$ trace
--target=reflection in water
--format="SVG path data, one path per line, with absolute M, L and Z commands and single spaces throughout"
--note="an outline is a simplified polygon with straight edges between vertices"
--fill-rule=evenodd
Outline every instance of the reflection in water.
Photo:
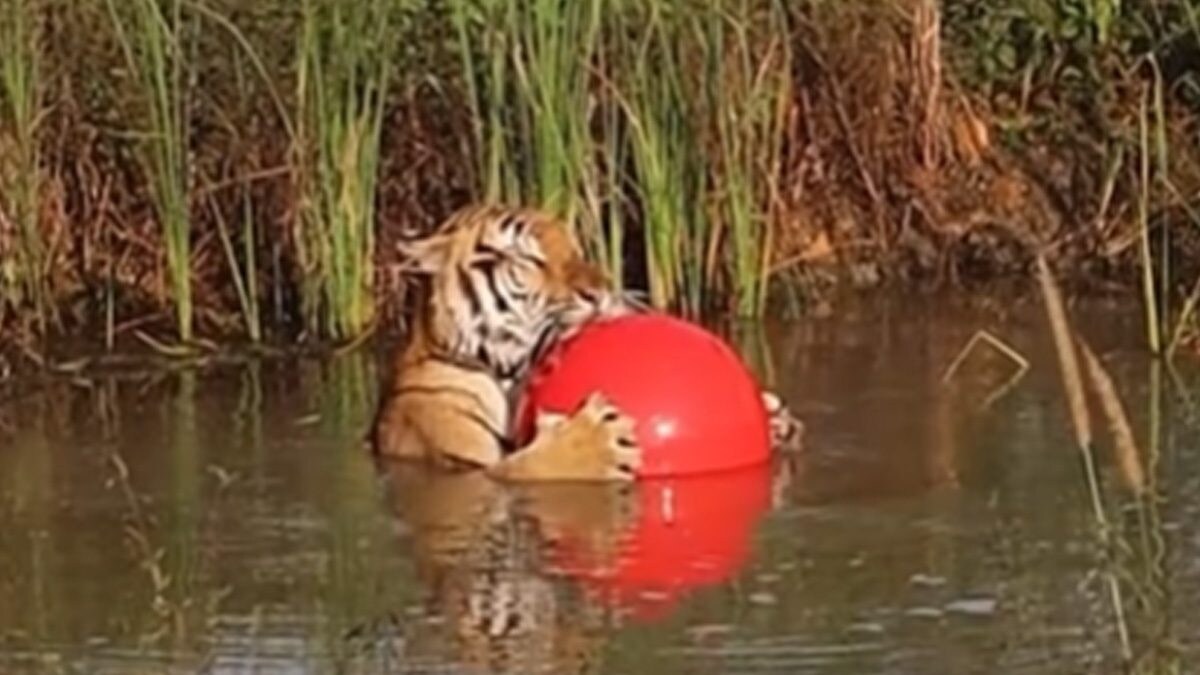
M 614 556 L 625 529 L 635 516 L 629 494 L 610 486 L 535 487 L 517 491 L 507 489 L 479 474 L 437 475 L 399 464 L 388 467 L 391 502 L 411 538 L 411 553 L 428 600 L 423 609 L 435 622 L 423 622 L 425 630 L 410 636 L 413 657 L 463 663 L 489 672 L 540 673 L 591 672 L 611 622 L 603 607 L 591 601 L 576 584 L 548 568 L 549 549 L 566 539 L 583 541 L 601 557 Z
M 666 618 L 690 592 L 732 579 L 749 558 L 751 538 L 759 519 L 769 506 L 772 467 L 765 465 L 736 471 L 698 476 L 649 480 L 638 485 L 631 498 L 636 504 L 638 516 L 630 521 L 621 537 L 621 546 L 616 551 L 596 550 L 573 531 L 564 531 L 554 560 L 568 575 L 580 579 L 589 592 L 605 604 L 620 609 L 621 614 L 643 622 Z
M 981 308 L 911 300 L 845 307 L 829 319 L 729 329 L 766 381 L 786 394 L 807 422 L 807 451 L 756 471 L 632 486 L 502 487 L 474 475 L 433 476 L 412 467 L 374 466 L 361 442 L 376 394 L 377 356 L 365 351 L 325 361 L 263 361 L 180 372 L 111 371 L 32 387 L 6 414 L 20 424 L 0 441 L 0 672 L 459 672 L 762 673 L 1190 672 L 1199 648 L 1192 628 L 1200 619 L 1200 458 L 1196 451 L 1195 369 L 1153 365 L 1135 348 L 1142 336 L 1135 311 L 1093 302 L 1071 308 L 1078 326 L 1112 374 L 1135 430 L 1152 490 L 1142 498 L 1129 494 L 1110 448 L 1098 447 L 1109 533 L 1100 537 L 1073 444 L 1040 305 L 1015 301 Z M 944 371 L 976 330 L 991 330 L 1030 360 L 1030 372 L 998 396 L 1012 365 L 989 349 L 972 353 L 948 382 Z
M 487 672 L 548 673 L 594 672 L 608 634 L 632 620 L 646 621 L 665 617 L 689 591 L 728 580 L 746 562 L 753 528 L 768 504 L 771 470 L 767 466 L 712 476 L 656 480 L 633 486 L 576 484 L 503 486 L 478 473 L 444 474 L 405 464 L 388 464 L 389 498 L 411 541 L 411 554 L 428 597 L 426 611 L 437 618 L 436 635 L 412 642 L 415 649 L 447 642 L 436 637 L 449 636 L 453 650 L 437 656 L 485 668 Z

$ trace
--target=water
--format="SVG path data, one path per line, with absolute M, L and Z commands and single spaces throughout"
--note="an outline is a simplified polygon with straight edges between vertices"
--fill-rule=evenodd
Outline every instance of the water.
M 1200 550 L 1200 449 L 1190 399 L 1197 368 L 1155 366 L 1138 348 L 1141 330 L 1135 305 L 1095 301 L 1074 306 L 1074 317 L 1116 381 L 1160 502 L 1135 499 L 1098 415 L 1099 470 L 1115 553 L 1106 556 L 1071 430 L 1040 303 L 1013 299 L 968 305 L 943 298 L 840 306 L 833 317 L 734 330 L 747 359 L 791 398 L 808 425 L 808 450 L 755 472 L 618 489 L 603 486 L 502 489 L 473 475 L 439 479 L 413 470 L 376 471 L 360 443 L 375 397 L 379 363 L 367 349 L 327 361 L 296 360 L 220 365 L 183 372 L 117 370 L 34 384 L 3 412 L 17 430 L 0 445 L 0 672 L 129 673 L 489 672 L 573 672 L 588 664 L 603 673 L 1122 673 L 1124 632 L 1138 672 L 1190 672 L 1200 648 Z M 1029 371 L 1005 389 L 1015 365 L 983 346 L 946 383 L 942 376 L 969 337 L 988 329 L 1029 359 Z

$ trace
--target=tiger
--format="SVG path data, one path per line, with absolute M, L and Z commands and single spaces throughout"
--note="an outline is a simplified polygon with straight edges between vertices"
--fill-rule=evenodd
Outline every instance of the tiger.
M 566 327 L 623 311 L 603 271 L 585 261 L 565 224 L 545 212 L 529 208 L 484 204 L 460 208 L 429 236 L 400 245 L 407 274 L 423 281 L 409 339 L 392 366 L 391 384 L 379 404 L 371 441 L 378 457 L 423 460 L 446 466 L 481 468 L 496 477 L 513 480 L 631 480 L 642 462 L 632 419 L 621 412 L 600 392 L 591 395 L 569 416 L 538 417 L 534 439 L 517 448 L 512 417 L 515 399 L 535 357 Z
M 396 357 L 369 436 L 376 457 L 425 461 L 450 468 L 476 468 L 504 480 L 630 481 L 641 467 L 642 453 L 634 435 L 634 420 L 597 390 L 569 415 L 538 414 L 532 440 L 518 447 L 513 410 L 535 361 L 553 345 L 589 323 L 645 310 L 630 296 L 617 291 L 604 271 L 585 259 L 566 222 L 543 209 L 480 202 L 457 210 L 429 235 L 399 244 L 404 273 L 420 287 L 409 338 Z M 794 445 L 803 428 L 775 393 L 762 392 L 770 416 L 773 445 Z

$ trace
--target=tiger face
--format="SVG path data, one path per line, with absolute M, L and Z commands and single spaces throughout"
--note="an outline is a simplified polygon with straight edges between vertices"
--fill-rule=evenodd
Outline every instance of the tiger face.
M 565 331 L 599 316 L 621 313 L 621 306 L 605 273 L 585 260 L 563 222 L 541 211 L 477 205 L 459 211 L 431 236 L 402 246 L 410 271 L 428 277 L 427 297 L 422 310 L 425 335 L 445 354 L 486 364 L 502 381 L 518 377 L 537 353 Z

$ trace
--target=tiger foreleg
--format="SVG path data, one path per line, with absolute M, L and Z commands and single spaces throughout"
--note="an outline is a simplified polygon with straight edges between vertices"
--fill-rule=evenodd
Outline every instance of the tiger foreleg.
M 528 445 L 507 456 L 488 470 L 501 479 L 518 480 L 607 481 L 632 481 L 641 463 L 641 450 L 636 443 L 633 420 L 622 413 L 598 392 L 590 396 L 578 410 L 570 416 L 544 415 L 538 419 L 538 433 Z
M 487 467 L 499 462 L 503 454 L 503 436 L 507 410 L 503 394 L 489 376 L 470 374 L 464 376 L 440 364 L 429 364 L 386 396 L 381 404 L 373 431 L 375 454 L 392 459 L 425 460 L 437 465 L 460 467 Z

